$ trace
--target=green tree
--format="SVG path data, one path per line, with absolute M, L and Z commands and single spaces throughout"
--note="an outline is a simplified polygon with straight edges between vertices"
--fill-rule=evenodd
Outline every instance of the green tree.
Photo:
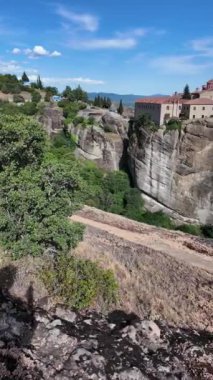
M 25 115 L 30 116 L 32 116 L 36 114 L 38 110 L 37 108 L 37 104 L 34 102 L 27 102 L 20 107 L 20 111 Z
M 46 142 L 46 134 L 41 126 L 35 121 L 23 115 L 0 115 L 0 147 L 1 145 L 0 154 L 0 170 L 3 170 L 6 166 L 10 165 L 14 165 L 17 169 L 24 167 L 27 165 L 35 165 L 41 163 L 44 155 L 44 151 Z
M 80 101 L 87 102 L 88 100 L 88 96 L 86 92 L 82 90 L 81 86 L 80 85 L 75 89 L 73 91 L 74 99 L 78 101 Z
M 70 86 L 66 86 L 65 90 L 63 91 L 62 96 L 66 99 L 72 102 L 73 101 L 75 100 L 73 92 Z
M 37 104 L 41 101 L 41 97 L 42 98 L 40 93 L 37 91 L 33 91 L 32 94 L 32 102 Z
M 26 73 L 27 72 L 23 72 L 21 80 L 23 84 L 30 82 L 29 81 L 29 79 Z
M 39 89 L 43 89 L 43 84 L 41 80 L 40 75 L 39 75 L 37 79 L 37 83 L 35 84 L 37 84 L 37 88 Z
M 122 115 L 124 111 L 122 100 L 121 98 L 119 105 L 119 106 L 117 110 L 120 115 Z
M 191 95 L 190 91 L 189 86 L 187 83 L 186 86 L 184 88 L 183 95 L 183 99 L 191 99 Z

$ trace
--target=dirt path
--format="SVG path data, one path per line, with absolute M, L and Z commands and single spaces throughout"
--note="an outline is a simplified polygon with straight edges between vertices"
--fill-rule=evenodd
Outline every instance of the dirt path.
M 160 236 L 152 230 L 152 234 L 133 232 L 126 230 L 104 223 L 98 222 L 88 218 L 81 216 L 77 215 L 73 215 L 70 219 L 73 221 L 82 223 L 82 224 L 100 229 L 125 240 L 148 247 L 166 254 L 171 256 L 180 261 L 184 262 L 189 265 L 197 267 L 213 273 L 213 257 L 202 254 L 200 254 L 189 249 L 182 244 L 181 241 L 175 241 L 166 237 Z

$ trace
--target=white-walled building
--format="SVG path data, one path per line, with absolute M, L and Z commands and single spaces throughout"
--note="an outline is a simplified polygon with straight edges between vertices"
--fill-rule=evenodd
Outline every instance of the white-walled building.
M 213 101 L 212 99 L 204 98 L 199 98 L 195 99 L 192 99 L 185 102 L 182 107 L 182 114 L 188 119 L 198 119 L 208 117 L 213 117 Z
M 135 104 L 135 118 L 137 118 L 142 114 L 146 114 L 150 115 L 151 119 L 158 125 L 163 125 L 167 121 L 172 118 L 178 118 L 183 116 L 189 119 L 192 119 L 208 117 L 213 117 L 213 80 L 209 80 L 206 84 L 202 86 L 202 89 L 197 89 L 193 92 L 191 94 L 192 99 L 188 100 L 182 98 L 183 94 L 175 94 L 171 96 L 153 97 L 138 99 Z
M 178 96 L 174 95 L 174 96 L 161 97 L 155 98 L 156 97 L 146 98 L 140 99 L 136 101 L 135 106 L 135 118 L 138 118 L 142 114 L 149 114 L 151 118 L 156 124 L 161 125 L 166 121 L 173 117 L 179 117 L 182 109 L 182 103 L 185 101 Z

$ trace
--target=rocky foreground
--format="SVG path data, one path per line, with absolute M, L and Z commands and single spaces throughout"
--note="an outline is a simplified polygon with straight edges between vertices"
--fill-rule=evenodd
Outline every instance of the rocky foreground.
M 206 332 L 173 328 L 161 322 L 156 322 L 149 320 L 141 320 L 134 314 L 128 315 L 121 311 L 115 311 L 106 317 L 94 312 L 77 313 L 64 309 L 60 306 L 48 312 L 44 309 L 33 309 L 33 290 L 29 288 L 28 293 L 28 304 L 12 299 L 1 292 L 0 299 L 0 380 L 46 379 L 63 380 L 73 379 L 80 380 L 103 380 L 107 379 L 122 380 L 169 379 L 173 380 L 204 379 L 213 379 L 213 335 Z

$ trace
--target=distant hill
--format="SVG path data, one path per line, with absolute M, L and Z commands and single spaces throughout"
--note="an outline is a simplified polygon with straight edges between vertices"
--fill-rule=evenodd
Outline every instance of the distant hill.
M 124 105 L 133 106 L 134 102 L 139 98 L 143 98 L 148 96 L 140 95 L 128 94 L 124 94 L 124 95 L 113 93 L 107 93 L 101 92 L 99 93 L 93 92 L 89 93 L 88 92 L 89 98 L 90 100 L 94 100 L 95 97 L 99 95 L 102 97 L 109 97 L 112 101 L 117 103 L 122 99 Z M 150 97 L 157 97 L 164 96 L 166 95 L 158 94 L 153 94 L 155 95 L 150 95 Z

